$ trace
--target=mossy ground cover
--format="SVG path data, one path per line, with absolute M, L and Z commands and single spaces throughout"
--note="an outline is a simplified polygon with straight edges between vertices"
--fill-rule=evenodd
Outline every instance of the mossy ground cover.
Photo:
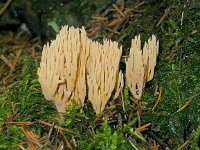
M 200 77 L 199 79 L 200 71 L 200 35 L 199 31 L 200 27 L 200 5 L 198 1 L 191 1 L 172 0 L 158 2 L 150 1 L 126 2 L 125 8 L 133 8 L 137 10 L 132 13 L 126 21 L 121 24 L 113 35 L 113 28 L 105 25 L 113 21 L 115 13 L 112 11 L 106 22 L 100 24 L 87 24 L 88 31 L 97 25 L 102 29 L 90 37 L 100 41 L 105 37 L 110 37 L 123 45 L 123 55 L 128 56 L 131 40 L 136 34 L 141 34 L 142 41 L 148 40 L 152 33 L 156 35 L 160 42 L 159 55 L 154 78 L 151 82 L 147 83 L 142 99 L 142 113 L 140 117 L 142 125 L 147 125 L 149 129 L 140 132 L 136 129 L 138 125 L 137 105 L 133 97 L 125 85 L 121 96 L 115 101 L 111 99 L 106 109 L 103 114 L 96 116 L 91 105 L 87 100 L 82 112 L 75 103 L 65 114 L 58 114 L 54 105 L 50 102 L 45 100 L 41 90 L 37 75 L 37 68 L 39 64 L 41 52 L 41 47 L 36 47 L 34 56 L 32 46 L 36 42 L 33 40 L 20 40 L 13 33 L 1 35 L 0 50 L 0 55 L 5 57 L 10 61 L 15 58 L 15 51 L 22 49 L 22 53 L 16 65 L 9 78 L 10 68 L 2 58 L 0 62 L 1 72 L 0 123 L 0 149 L 21 149 L 25 148 L 46 149 L 56 149 L 64 147 L 64 149 L 138 149 L 148 148 L 149 149 L 163 149 L 167 148 L 172 149 L 183 147 L 187 149 L 198 149 L 199 145 L 200 125 Z M 125 60 L 123 56 L 121 63 L 120 66 L 125 74 Z M 153 112 L 152 110 L 158 98 L 159 94 L 161 94 L 160 100 Z M 158 92 L 154 92 L 157 86 Z

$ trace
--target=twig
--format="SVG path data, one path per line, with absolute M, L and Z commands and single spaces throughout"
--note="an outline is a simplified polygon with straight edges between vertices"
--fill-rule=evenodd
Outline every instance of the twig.
M 47 145 L 51 147 L 51 143 L 53 142 L 50 141 L 50 137 L 54 128 L 54 121 L 49 131 L 48 135 L 46 135 L 46 142 L 49 144 Z
M 0 11 L 0 17 L 11 3 L 12 1 L 12 0 L 8 0 Z
M 55 125 L 54 128 L 64 131 L 74 134 L 78 134 L 74 132 L 69 130 L 69 129 L 64 128 L 60 127 L 59 127 Z M 46 122 L 41 120 L 35 119 L 35 121 L 36 121 L 47 126 L 52 127 L 52 124 Z
M 170 8 L 169 8 L 167 9 L 166 9 L 164 14 L 160 19 L 156 26 L 157 28 L 161 23 L 167 16 L 169 14 Z
M 157 101 L 156 102 L 152 109 L 152 111 L 154 111 L 158 104 L 161 98 L 163 89 L 161 85 L 160 89 Z
M 62 135 L 63 139 L 65 142 L 67 146 L 70 150 L 72 149 L 72 147 L 70 143 L 67 138 L 66 138 L 61 130 L 59 130 L 59 133 Z
M 49 140 L 50 136 L 52 133 L 54 126 L 54 121 L 51 127 L 47 136 L 47 137 Z
M 189 142 L 189 140 L 185 141 L 178 149 L 179 150 L 183 149 L 185 146 L 186 148 L 186 146 Z
M 124 17 L 124 15 L 120 9 L 119 11 L 119 8 L 114 4 L 112 4 L 112 5 L 121 16 Z

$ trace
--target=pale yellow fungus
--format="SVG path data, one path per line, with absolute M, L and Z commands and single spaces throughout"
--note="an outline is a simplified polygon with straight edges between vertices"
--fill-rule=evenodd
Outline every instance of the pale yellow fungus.
M 114 89 L 117 82 L 117 77 L 119 73 L 119 64 L 122 51 L 122 47 L 119 48 L 117 42 L 113 42 L 109 40 L 104 40 L 103 44 L 100 44 L 94 41 L 91 45 L 90 55 L 88 60 L 87 67 L 87 71 L 88 75 L 87 76 L 88 88 L 89 88 L 88 92 L 88 96 L 96 113 L 97 114 L 101 113 L 104 109 Z
M 156 65 L 156 61 L 158 54 L 158 41 L 157 41 L 155 36 L 153 35 L 151 36 L 153 37 L 148 40 L 148 43 L 145 43 L 143 50 L 141 48 L 141 43 L 140 36 L 141 35 L 137 36 L 132 41 L 129 57 L 126 61 L 126 83 L 130 89 L 131 92 L 136 99 L 141 99 L 141 98 L 146 82 L 152 80 L 154 73 L 154 69 Z
M 64 26 L 61 30 L 59 34 L 57 35 L 56 39 L 52 41 L 50 45 L 48 44 L 44 46 L 42 54 L 40 66 L 38 70 L 39 81 L 41 85 L 44 95 L 47 100 L 53 100 L 59 112 L 65 112 L 65 107 L 70 104 L 70 99 L 76 99 L 80 106 L 83 106 L 84 101 L 86 94 L 85 66 L 87 57 L 88 57 L 89 51 L 90 40 L 88 39 L 84 28 L 81 29 L 72 27 Z

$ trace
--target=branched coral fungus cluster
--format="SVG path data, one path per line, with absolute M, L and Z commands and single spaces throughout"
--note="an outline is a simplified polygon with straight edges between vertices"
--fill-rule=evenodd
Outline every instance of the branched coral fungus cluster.
M 95 111 L 97 114 L 104 110 L 105 106 L 107 102 L 111 96 L 112 92 L 114 89 L 116 84 L 116 80 L 119 73 L 118 68 L 122 51 L 122 47 L 118 48 L 118 43 L 107 40 L 104 40 L 103 44 L 98 43 L 94 41 L 91 45 L 90 56 L 88 60 L 87 67 L 87 73 L 88 71 L 87 80 L 89 89 L 88 94 L 89 99 L 91 102 Z
M 158 41 L 156 41 L 156 37 L 153 35 L 152 34 L 152 38 L 150 38 L 146 44 L 146 41 L 143 50 L 141 48 L 141 43 L 140 36 L 136 36 L 135 39 L 132 40 L 132 43 L 130 51 L 129 58 L 126 62 L 126 82 L 131 91 L 131 92 L 136 99 L 141 99 L 142 93 L 145 86 L 145 83 L 151 80 L 152 80 L 154 73 L 154 69 L 156 65 L 156 60 L 158 53 Z
M 114 98 L 115 100 L 124 86 L 123 75 L 119 68 L 120 59 L 122 52 L 122 47 L 119 47 L 117 42 L 113 42 L 109 40 L 104 40 L 102 44 L 95 42 L 88 38 L 84 28 L 81 29 L 72 27 L 64 26 L 61 30 L 56 39 L 51 42 L 51 44 L 47 43 L 43 49 L 41 61 L 38 71 L 39 81 L 41 85 L 43 93 L 46 99 L 54 102 L 59 112 L 65 112 L 65 108 L 71 104 L 71 100 L 76 100 L 81 109 L 83 107 L 85 99 L 87 93 L 86 86 L 88 86 L 88 97 L 91 102 L 96 114 L 102 113 L 113 91 L 115 91 Z M 140 38 L 138 35 L 132 42 L 132 46 L 130 50 L 130 57 L 126 62 L 126 82 L 135 98 L 140 100 L 145 83 L 153 78 L 154 70 L 156 63 L 156 58 L 158 54 L 158 43 L 154 35 L 147 43 L 146 42 L 142 51 L 141 46 Z

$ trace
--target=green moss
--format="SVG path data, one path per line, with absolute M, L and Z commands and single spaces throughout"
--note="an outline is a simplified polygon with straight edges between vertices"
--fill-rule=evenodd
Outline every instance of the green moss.
M 161 25 L 160 29 L 158 33 L 160 41 L 160 53 L 157 67 L 155 77 L 153 81 L 149 83 L 150 87 L 146 90 L 146 94 L 143 100 L 147 102 L 146 107 L 150 109 L 152 108 L 157 98 L 153 96 L 154 89 L 156 84 L 163 87 L 163 94 L 160 102 L 154 112 L 149 113 L 142 118 L 147 122 L 152 122 L 152 130 L 156 132 L 158 136 L 161 134 L 164 141 L 169 140 L 169 137 L 173 139 L 175 145 L 179 145 L 192 134 L 192 126 L 198 125 L 200 120 L 200 113 L 199 111 L 200 105 L 198 102 L 199 98 L 200 86 L 199 72 L 200 66 L 199 67 L 200 60 L 199 56 L 200 54 L 199 49 L 200 37 L 199 33 L 193 35 L 192 32 L 200 27 L 199 22 L 196 17 L 197 11 L 191 10 L 187 7 L 183 8 L 179 4 L 174 7 L 175 11 L 171 12 L 168 17 Z M 190 98 L 193 98 L 192 102 L 182 111 L 177 114 L 177 110 L 181 108 Z M 180 19 L 176 16 L 181 16 L 181 12 L 184 12 L 183 25 L 180 25 Z
M 23 79 L 17 83 L 15 87 L 9 91 L 2 97 L 1 96 L 0 101 L 1 107 L 4 102 L 6 102 L 5 105 L 1 110 L 0 117 L 2 123 L 5 122 L 9 122 L 10 118 L 10 112 L 12 112 L 12 118 L 14 122 L 34 122 L 36 118 L 37 119 L 40 119 L 44 121 L 56 121 L 56 118 L 57 112 L 54 105 L 52 103 L 45 100 L 40 89 L 40 85 L 38 82 L 36 73 L 38 65 L 38 61 L 37 61 L 32 58 L 26 57 L 23 59 L 24 65 L 23 70 L 21 75 Z M 13 147 L 14 145 L 19 143 L 23 138 L 22 130 L 17 126 L 12 126 L 6 125 L 2 130 L 4 131 L 0 133 L 2 138 L 0 138 L 0 144 L 4 144 L 8 146 Z M 45 128 L 38 124 L 36 124 L 35 126 L 35 130 L 38 134 L 39 133 L 46 131 L 46 128 Z
M 120 131 L 113 131 L 113 130 L 109 125 L 107 120 L 105 120 L 102 124 L 102 126 L 96 131 L 95 138 L 95 144 L 93 145 L 93 149 L 103 150 L 107 149 L 108 150 L 124 149 L 131 149 L 131 148 L 130 144 L 126 143 L 128 142 L 124 137 L 122 132 Z
M 200 132 L 200 124 L 196 130 L 195 135 L 191 142 L 191 149 L 196 150 L 200 149 L 199 148 Z

